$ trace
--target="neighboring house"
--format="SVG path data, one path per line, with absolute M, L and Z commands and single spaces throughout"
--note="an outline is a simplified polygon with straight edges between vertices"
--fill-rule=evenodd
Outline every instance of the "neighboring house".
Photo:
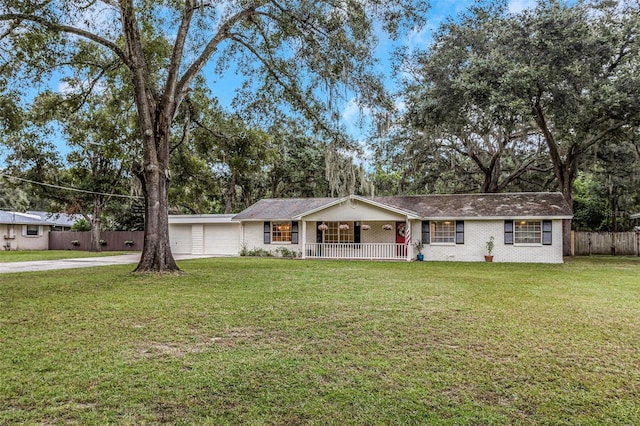
M 2 250 L 47 250 L 49 242 L 49 230 L 52 223 L 42 219 L 37 215 L 14 212 L 0 211 L 0 234 L 2 237 Z
M 74 214 L 72 215 L 64 213 L 52 213 L 41 211 L 29 211 L 26 213 L 33 215 L 37 215 L 43 220 L 51 223 L 51 231 L 69 231 L 76 221 L 84 218 L 81 214 Z
M 440 195 L 373 197 L 350 196 L 343 198 L 283 199 L 263 199 L 237 215 L 169 216 L 171 247 L 177 253 L 238 254 L 242 245 L 249 249 L 258 248 L 273 250 L 282 247 L 299 252 L 302 258 L 389 259 L 411 260 L 418 254 L 413 244 L 418 240 L 424 241 L 425 260 L 482 261 L 486 252 L 486 242 L 493 236 L 495 241 L 494 256 L 496 262 L 526 262 L 559 263 L 563 261 L 562 220 L 573 218 L 571 210 L 561 193 L 510 193 L 502 194 Z

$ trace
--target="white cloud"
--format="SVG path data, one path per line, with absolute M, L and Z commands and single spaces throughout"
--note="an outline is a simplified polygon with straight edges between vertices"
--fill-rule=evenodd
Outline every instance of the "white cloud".
M 346 125 L 350 127 L 355 126 L 362 115 L 362 112 L 355 99 L 356 98 L 352 98 L 352 99 L 348 101 L 342 113 L 342 118 Z

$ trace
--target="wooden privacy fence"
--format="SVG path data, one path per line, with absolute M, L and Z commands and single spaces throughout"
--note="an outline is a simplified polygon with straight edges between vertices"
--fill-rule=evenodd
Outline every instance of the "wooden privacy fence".
M 585 255 L 631 255 L 640 256 L 640 232 L 572 232 L 573 236 L 572 240 L 573 244 L 573 253 L 578 256 Z
M 138 251 L 142 250 L 144 238 L 144 231 L 108 231 L 101 233 L 100 239 L 104 241 L 102 248 L 103 251 L 120 251 L 129 250 Z M 86 251 L 90 249 L 91 237 L 90 232 L 58 231 L 51 231 L 49 234 L 49 250 L 73 250 Z M 129 241 L 133 241 L 133 246 L 125 243 Z

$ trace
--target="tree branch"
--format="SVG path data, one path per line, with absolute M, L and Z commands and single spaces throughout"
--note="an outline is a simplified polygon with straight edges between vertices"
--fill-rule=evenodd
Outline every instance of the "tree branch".
M 201 53 L 188 68 L 176 84 L 175 94 L 176 106 L 186 95 L 189 86 L 194 77 L 199 73 L 217 49 L 220 43 L 225 39 L 229 38 L 231 29 L 235 24 L 248 18 L 255 13 L 255 6 L 243 10 L 237 13 L 224 22 L 218 31 L 207 44 Z
M 129 66 L 131 66 L 131 62 L 128 56 L 119 46 L 112 42 L 88 31 L 70 26 L 53 23 L 42 17 L 25 14 L 18 14 L 12 13 L 10 14 L 4 14 L 0 15 L 0 21 L 8 21 L 19 20 L 32 22 L 41 25 L 50 30 L 57 31 L 78 36 L 92 41 L 107 48 L 115 53 L 123 62 Z

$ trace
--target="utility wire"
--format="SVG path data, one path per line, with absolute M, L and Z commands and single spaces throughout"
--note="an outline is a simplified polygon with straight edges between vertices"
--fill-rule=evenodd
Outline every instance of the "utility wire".
M 25 182 L 38 185 L 54 188 L 72 191 L 94 195 L 101 195 L 106 196 L 132 199 L 141 199 L 144 197 L 130 195 L 112 194 L 92 191 L 80 189 L 72 187 L 68 187 L 40 182 L 30 180 L 0 173 L 0 176 L 4 177 L 8 179 L 14 179 Z

